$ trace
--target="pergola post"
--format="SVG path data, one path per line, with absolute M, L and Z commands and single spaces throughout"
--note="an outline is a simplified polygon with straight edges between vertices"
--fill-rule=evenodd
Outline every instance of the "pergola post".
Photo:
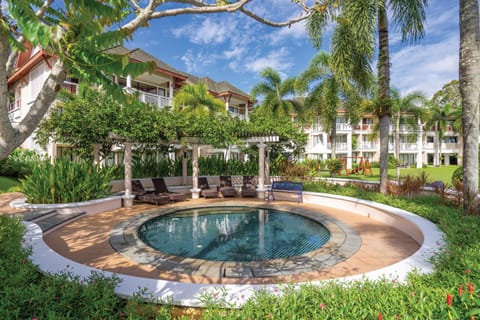
M 265 198 L 265 193 L 267 190 L 265 187 L 265 153 L 266 145 L 263 141 L 258 144 L 259 152 L 259 177 L 258 181 L 257 190 L 258 198 L 263 199 Z
M 132 207 L 133 205 L 133 201 L 135 197 L 132 193 L 132 187 L 131 183 L 132 179 L 132 170 L 131 166 L 132 158 L 132 144 L 128 142 L 124 142 L 124 158 L 125 176 L 124 181 L 125 193 L 123 199 L 123 205 L 126 207 Z
M 187 185 L 188 181 L 187 182 L 188 173 L 187 169 L 188 161 L 186 149 L 184 149 L 186 148 L 182 149 L 182 183 L 183 185 Z
M 201 189 L 198 188 L 198 175 L 199 171 L 198 164 L 198 144 L 192 144 L 192 190 L 191 188 L 192 195 L 192 199 L 198 199 L 200 195 Z
M 93 165 L 97 166 L 98 165 L 100 164 L 100 144 L 93 144 Z

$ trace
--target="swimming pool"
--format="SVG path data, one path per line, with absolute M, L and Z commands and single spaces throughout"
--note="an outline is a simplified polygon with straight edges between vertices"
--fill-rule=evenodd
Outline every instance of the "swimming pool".
M 261 261 L 288 258 L 301 255 L 318 249 L 330 239 L 330 232 L 323 224 L 303 216 L 283 211 L 271 209 L 244 207 L 220 207 L 218 208 L 208 208 L 190 209 L 154 218 L 144 223 L 138 230 L 138 235 L 140 239 L 153 248 L 166 253 L 182 257 L 219 261 Z

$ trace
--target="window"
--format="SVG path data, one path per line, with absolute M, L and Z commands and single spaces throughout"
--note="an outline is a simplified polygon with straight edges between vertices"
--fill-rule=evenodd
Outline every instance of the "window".
M 312 138 L 314 148 L 317 144 L 319 144 L 323 143 L 322 136 L 320 135 L 313 135 Z
M 434 143 L 434 136 L 427 136 L 427 143 Z
M 449 137 L 444 137 L 444 139 L 443 139 L 445 143 L 447 143 L 456 144 L 457 142 L 458 141 L 456 136 L 447 136 Z

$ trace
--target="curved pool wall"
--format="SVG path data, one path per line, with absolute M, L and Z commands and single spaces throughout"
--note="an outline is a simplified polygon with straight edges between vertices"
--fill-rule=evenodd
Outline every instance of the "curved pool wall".
M 118 274 L 89 267 L 75 262 L 60 255 L 51 249 L 43 240 L 42 230 L 34 223 L 30 222 L 24 222 L 26 229 L 24 236 L 24 246 L 32 248 L 31 260 L 42 272 L 55 274 L 67 271 L 80 277 L 87 277 L 96 272 L 109 276 L 115 275 L 121 280 L 114 291 L 121 296 L 128 297 L 138 294 L 140 289 L 145 289 L 143 296 L 146 300 L 156 299 L 161 302 L 166 301 L 173 304 L 183 306 L 200 307 L 204 306 L 200 297 L 206 294 L 220 296 L 230 307 L 241 307 L 257 290 L 264 290 L 273 294 L 281 294 L 279 289 L 283 285 L 265 285 L 231 284 L 227 285 L 217 284 L 197 284 L 144 278 L 122 274 Z M 409 235 L 422 246 L 411 256 L 390 266 L 366 273 L 336 279 L 320 281 L 309 281 L 310 284 L 321 285 L 327 281 L 346 283 L 353 281 L 390 279 L 402 282 L 406 280 L 409 273 L 413 271 L 420 273 L 429 273 L 433 271 L 432 257 L 445 247 L 443 234 L 436 225 L 424 218 L 400 209 L 365 200 L 341 196 L 308 192 L 304 192 L 304 202 L 326 206 L 337 207 L 340 203 L 343 208 L 349 210 L 353 213 L 365 215 L 395 227 Z M 302 284 L 297 282 L 296 287 Z

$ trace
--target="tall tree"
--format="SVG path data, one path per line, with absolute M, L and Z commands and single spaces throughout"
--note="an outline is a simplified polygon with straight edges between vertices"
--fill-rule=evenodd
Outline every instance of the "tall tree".
M 301 108 L 301 104 L 298 100 L 294 99 L 295 93 L 295 78 L 288 78 L 282 81 L 280 74 L 271 67 L 267 67 L 260 72 L 260 76 L 265 80 L 252 87 L 251 94 L 253 100 L 262 96 L 262 100 L 257 108 L 256 112 L 265 115 L 276 115 L 287 116 L 299 113 Z
M 424 108 L 422 108 L 426 98 L 422 92 L 416 91 L 410 93 L 402 96 L 396 89 L 392 89 L 392 118 L 394 126 L 394 148 L 395 146 L 394 155 L 396 160 L 396 177 L 398 182 L 400 178 L 400 141 L 401 123 L 409 127 L 409 129 L 418 129 L 418 119 L 424 115 Z
M 380 136 L 380 192 L 386 193 L 388 177 L 388 145 L 392 105 L 390 89 L 390 70 L 389 23 L 388 12 L 392 15 L 394 25 L 398 26 L 401 31 L 403 41 L 409 41 L 413 42 L 423 37 L 424 33 L 425 10 L 427 5 L 427 0 L 343 0 L 341 5 L 339 13 L 336 17 L 337 24 L 332 37 L 332 57 L 338 74 L 345 74 L 346 79 L 353 77 L 366 88 L 370 79 L 371 65 L 376 50 L 378 50 L 377 72 L 378 84 L 375 113 L 379 120 Z M 310 36 L 315 36 L 325 24 L 326 16 L 331 11 L 323 11 L 322 13 L 311 15 L 307 25 Z M 378 45 L 374 42 L 377 35 Z
M 211 95 L 208 90 L 207 86 L 203 83 L 199 83 L 195 84 L 189 84 L 182 87 L 174 98 L 174 110 L 178 111 L 189 112 L 193 112 L 201 114 L 210 113 L 225 113 L 225 103 Z
M 89 0 L 85 1 L 69 0 L 57 1 L 53 7 L 54 0 L 6 0 L 1 2 L 0 13 L 0 77 L 0 140 L 0 159 L 4 158 L 31 135 L 51 105 L 68 73 L 85 81 L 100 84 L 108 90 L 114 90 L 114 84 L 111 78 L 111 74 L 135 76 L 147 70 L 149 66 L 138 64 L 130 64 L 127 55 L 120 56 L 106 53 L 105 49 L 122 44 L 123 40 L 131 39 L 135 31 L 141 28 L 148 27 L 151 20 L 187 14 L 209 14 L 223 12 L 238 12 L 261 23 L 276 27 L 288 26 L 308 18 L 313 12 L 326 10 L 322 6 L 335 0 L 323 0 L 310 5 L 304 0 L 284 0 L 297 6 L 298 16 L 288 21 L 278 22 L 267 20 L 245 6 L 259 0 L 244 0 L 222 1 L 212 0 L 166 1 L 150 0 L 144 1 L 122 0 Z M 49 75 L 42 85 L 38 95 L 34 97 L 28 114 L 17 124 L 12 124 L 6 111 L 8 102 L 8 77 L 13 73 L 17 54 L 25 49 L 25 41 L 35 46 L 39 45 L 56 58 Z M 117 92 L 116 96 L 120 96 L 122 92 Z
M 296 89 L 301 93 L 308 92 L 303 108 L 307 119 L 311 120 L 318 117 L 322 125 L 323 130 L 329 133 L 332 144 L 332 158 L 335 158 L 336 125 L 336 121 L 339 109 L 343 108 L 347 111 L 347 115 L 354 124 L 358 119 L 357 111 L 360 98 L 353 83 L 348 79 L 341 79 L 335 74 L 335 70 L 332 66 L 331 56 L 327 53 L 321 52 L 314 57 L 305 71 L 298 76 L 295 85 Z M 312 88 L 309 87 L 314 84 Z
M 479 136 L 480 132 L 479 127 L 479 108 L 480 86 L 480 48 L 479 5 L 478 0 L 460 0 L 459 12 L 460 16 L 460 42 L 459 73 L 460 89 L 462 101 L 463 144 L 464 190 L 464 195 L 478 195 L 478 152 Z M 472 205 L 465 200 L 463 208 L 468 209 Z M 471 199 L 471 197 L 464 197 L 464 199 Z

